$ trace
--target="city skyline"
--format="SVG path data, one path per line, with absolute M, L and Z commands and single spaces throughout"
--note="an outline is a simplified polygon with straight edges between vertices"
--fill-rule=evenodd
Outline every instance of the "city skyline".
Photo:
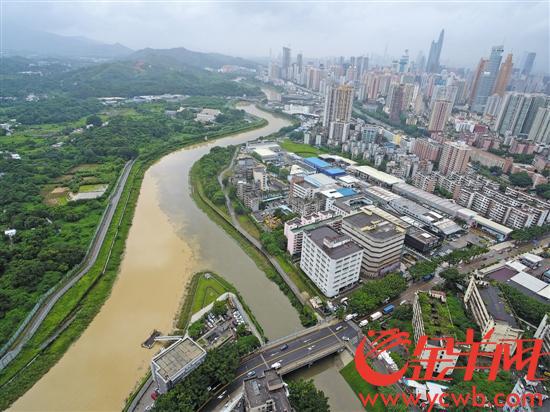
M 520 60 L 526 52 L 536 52 L 534 71 L 549 71 L 547 42 L 549 26 L 548 5 L 544 2 L 523 2 L 520 9 L 512 3 L 499 5 L 494 3 L 458 4 L 424 3 L 412 5 L 406 3 L 338 4 L 276 4 L 206 3 L 175 3 L 165 4 L 158 1 L 153 9 L 150 3 L 133 4 L 109 3 L 94 4 L 74 3 L 59 5 L 52 3 L 35 5 L 7 3 L 3 7 L 3 24 L 16 22 L 19 27 L 47 31 L 62 35 L 83 36 L 109 43 L 121 43 L 134 49 L 149 47 L 158 48 L 184 47 L 196 51 L 218 52 L 252 58 L 267 57 L 271 48 L 277 58 L 282 44 L 290 47 L 294 53 L 302 52 L 305 58 L 349 55 L 368 55 L 378 57 L 399 58 L 407 48 L 413 57 L 422 52 L 428 59 L 430 43 L 436 39 L 441 29 L 445 30 L 444 46 L 441 54 L 440 65 L 473 67 L 492 45 L 504 44 L 506 49 Z M 509 27 L 523 27 L 511 35 Z M 204 22 L 208 22 L 208 32 L 204 31 Z M 508 22 L 504 27 L 501 23 L 504 18 Z

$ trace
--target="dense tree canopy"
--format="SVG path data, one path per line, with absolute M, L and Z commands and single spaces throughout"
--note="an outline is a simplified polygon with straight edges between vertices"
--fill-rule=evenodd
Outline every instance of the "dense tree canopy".
M 194 112 L 188 109 L 190 116 L 172 118 L 164 115 L 165 103 L 132 105 L 102 113 L 108 121 L 108 125 L 102 126 L 89 111 L 96 110 L 97 101 L 89 106 L 89 101 L 53 98 L 37 102 L 29 102 L 31 109 L 22 109 L 26 106 L 13 106 L 23 117 L 28 115 L 29 122 L 40 123 L 46 121 L 79 118 L 73 123 L 19 126 L 13 136 L 0 137 L 0 212 L 0 331 L 0 345 L 7 340 L 42 294 L 58 283 L 66 273 L 82 260 L 106 204 L 107 195 L 98 199 L 74 202 L 66 201 L 66 195 L 56 197 L 55 190 L 79 191 L 80 187 L 87 184 L 109 184 L 108 193 L 114 185 L 125 162 L 140 155 L 145 157 L 201 139 L 207 133 L 229 132 L 249 125 L 241 111 L 218 105 L 227 116 L 224 122 L 205 126 L 194 120 Z M 3 232 L 8 229 L 16 229 L 16 235 L 10 239 Z M 88 129 L 83 128 L 87 120 L 97 125 Z M 18 153 L 22 159 L 13 159 L 9 153 Z M 32 112 L 38 107 L 35 118 Z
M 524 294 L 511 286 L 506 284 L 498 283 L 498 286 L 504 294 L 514 311 L 518 316 L 534 325 L 538 325 L 546 313 L 550 313 L 550 305 L 539 301 Z
M 317 390 L 312 380 L 299 379 L 294 381 L 289 381 L 289 400 L 293 409 L 296 411 L 305 412 L 329 412 L 330 410 L 328 403 L 328 399 L 322 390 Z
M 535 188 L 536 194 L 546 199 L 550 199 L 550 184 L 548 183 L 546 184 L 541 184 L 536 186 Z
M 386 299 L 393 299 L 400 295 L 407 287 L 407 283 L 400 274 L 394 273 L 379 279 L 367 281 L 361 288 L 351 294 L 349 299 L 348 310 L 361 315 L 366 315 L 379 306 Z
M 532 185 L 533 183 L 531 177 L 526 173 L 528 172 L 516 172 L 518 173 L 514 173 L 509 176 L 510 183 L 515 186 L 524 187 L 528 187 Z

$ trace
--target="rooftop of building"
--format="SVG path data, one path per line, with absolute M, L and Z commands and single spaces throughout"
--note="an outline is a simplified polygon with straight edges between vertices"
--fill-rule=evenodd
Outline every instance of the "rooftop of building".
M 152 359 L 152 363 L 156 366 L 159 375 L 161 375 L 166 380 L 172 379 L 180 371 L 186 366 L 207 353 L 199 345 L 190 338 L 183 338 L 170 345 L 168 348 L 157 355 Z
M 425 334 L 429 337 L 446 337 L 455 336 L 455 328 L 446 302 L 441 299 L 440 300 L 441 294 L 435 294 L 431 295 L 430 292 L 419 291 L 417 294 L 418 301 L 421 309 Z
M 489 277 L 500 282 L 506 282 L 518 273 L 518 271 L 510 267 L 506 266 L 503 266 L 487 274 Z
M 444 212 L 454 217 L 458 215 L 458 212 L 464 208 L 458 205 L 449 199 L 445 199 L 415 187 L 406 183 L 400 183 L 393 187 L 393 190 L 400 194 L 404 194 L 413 197 L 417 200 L 421 201 L 426 204 L 431 205 L 435 208 Z
M 316 221 L 311 221 L 308 223 L 300 224 L 299 217 L 297 221 L 294 220 L 290 223 L 295 227 L 291 228 L 291 232 L 298 233 L 304 231 L 310 231 L 319 227 L 324 226 L 333 222 L 341 218 L 338 216 L 327 217 Z
M 366 205 L 372 205 L 372 200 L 368 199 L 362 194 L 357 194 L 355 195 L 342 197 L 335 200 L 333 204 L 336 207 L 347 212 L 358 209 Z
M 282 379 L 275 370 L 269 369 L 264 372 L 264 376 L 249 379 L 245 379 L 243 383 L 245 396 L 250 408 L 255 408 L 265 405 L 268 400 L 272 400 L 275 405 L 273 410 L 284 412 L 291 412 L 291 407 L 284 388 Z
M 277 153 L 271 149 L 269 148 L 259 147 L 261 148 L 255 148 L 254 151 L 257 154 L 261 157 L 272 157 L 277 156 Z
M 307 234 L 312 241 L 328 256 L 332 259 L 337 260 L 363 250 L 356 243 L 351 240 L 348 236 L 340 234 L 330 227 L 328 226 L 321 226 L 307 232 Z M 327 241 L 332 242 L 335 246 L 331 247 L 327 246 Z
M 465 150 L 471 150 L 472 148 L 464 142 L 462 141 L 448 141 L 444 142 L 444 145 L 451 146 L 458 149 Z
M 344 169 L 337 167 L 329 167 L 322 170 L 322 173 L 326 174 L 329 176 L 338 176 L 343 175 L 346 173 Z
M 308 182 L 316 187 L 320 187 L 330 185 L 336 184 L 336 181 L 330 177 L 324 174 L 320 173 L 316 173 L 314 174 L 308 175 L 304 177 L 304 181 Z
M 378 170 L 372 167 L 368 166 L 351 166 L 349 170 L 355 171 L 367 175 L 368 177 L 385 184 L 391 186 L 395 184 L 404 183 L 403 180 L 387 173 Z
M 488 312 L 492 315 L 495 320 L 505 321 L 511 326 L 515 328 L 517 327 L 517 323 L 514 317 L 509 311 L 508 307 L 508 303 L 496 286 L 489 285 L 486 287 L 478 288 L 481 297 L 486 307 Z
M 314 166 L 314 167 L 323 169 L 332 166 L 327 162 L 316 157 L 308 157 L 303 160 L 308 164 Z
M 416 227 L 413 227 L 408 230 L 407 235 L 420 241 L 423 243 L 430 243 L 438 240 L 439 238 L 433 234 L 421 229 Z
M 305 181 L 302 181 L 294 182 L 294 186 L 295 185 L 302 187 L 306 189 L 314 189 L 318 187 L 314 185 L 309 182 L 304 180 Z
M 390 191 L 379 186 L 369 186 L 365 191 L 366 194 L 378 200 L 379 199 L 385 201 L 383 202 L 388 202 L 393 200 L 402 199 L 402 197 L 401 196 Z
M 338 180 L 346 184 L 354 184 L 360 182 L 360 180 L 353 176 L 347 175 L 343 175 L 345 176 L 338 176 L 337 179 Z
M 352 196 L 358 193 L 353 189 L 349 188 L 340 188 L 336 190 L 345 197 Z
M 376 238 L 377 239 L 386 240 L 403 234 L 404 230 L 388 220 L 373 212 L 363 209 L 361 211 L 348 216 L 343 219 L 346 223 L 355 228 L 355 230 L 361 231 L 364 235 Z
M 320 154 L 318 157 L 324 160 L 330 160 L 334 162 L 345 163 L 343 164 L 351 165 L 355 165 L 358 163 L 354 161 L 343 157 L 338 155 L 330 154 Z

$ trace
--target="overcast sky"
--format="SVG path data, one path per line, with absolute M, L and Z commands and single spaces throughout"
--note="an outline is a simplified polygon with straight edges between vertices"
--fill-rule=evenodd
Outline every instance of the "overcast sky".
M 407 47 L 413 60 L 421 49 L 427 56 L 431 40 L 437 38 L 441 29 L 445 29 L 445 40 L 441 59 L 443 64 L 452 65 L 474 66 L 481 56 L 487 56 L 491 46 L 501 44 L 505 45 L 505 53 L 514 52 L 514 62 L 519 62 L 525 51 L 537 52 L 536 69 L 549 72 L 550 27 L 550 1 L 462 1 L 414 1 L 326 2 L 203 2 L 151 1 L 145 2 L 117 1 L 64 1 L 34 2 L 2 0 L 2 19 L 22 26 L 67 35 L 80 35 L 110 43 L 118 42 L 134 49 L 149 47 L 159 48 L 182 47 L 199 51 L 212 51 L 245 57 L 268 56 L 271 48 L 274 57 L 278 56 L 282 45 L 291 45 L 293 56 L 300 51 L 308 57 L 372 54 L 383 55 L 386 49 L 391 56 L 400 56 Z

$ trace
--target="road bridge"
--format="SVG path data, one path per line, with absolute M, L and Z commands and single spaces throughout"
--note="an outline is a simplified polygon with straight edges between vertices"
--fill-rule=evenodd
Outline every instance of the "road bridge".
M 333 322 L 320 325 L 304 330 L 263 346 L 258 350 L 242 360 L 237 370 L 236 377 L 232 382 L 216 390 L 211 401 L 204 405 L 201 410 L 209 411 L 218 409 L 221 402 L 225 403 L 228 399 L 217 399 L 222 392 L 231 393 L 240 390 L 245 379 L 251 376 L 261 376 L 266 369 L 277 363 L 281 366 L 277 369 L 282 376 L 305 366 L 310 365 L 319 360 L 347 349 L 353 352 L 354 348 L 359 343 L 360 331 L 352 322 Z

